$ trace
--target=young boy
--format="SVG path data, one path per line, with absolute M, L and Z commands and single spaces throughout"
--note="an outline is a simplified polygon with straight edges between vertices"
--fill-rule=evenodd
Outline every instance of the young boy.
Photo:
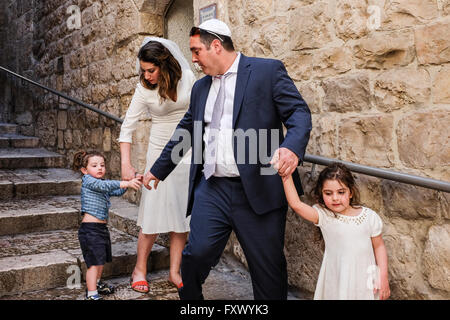
M 107 227 L 107 222 L 111 196 L 120 196 L 124 194 L 129 187 L 138 190 L 142 184 L 138 177 L 129 181 L 107 180 L 102 180 L 106 173 L 105 164 L 105 159 L 103 155 L 97 152 L 92 152 L 88 153 L 81 151 L 74 155 L 73 170 L 80 170 L 85 175 L 82 177 L 81 200 L 81 211 L 84 216 L 78 232 L 78 236 L 83 256 L 87 267 L 86 278 L 87 291 L 86 296 L 86 300 L 101 300 L 100 294 L 110 294 L 114 292 L 114 287 L 105 283 L 101 280 L 104 264 L 112 261 L 111 244 L 109 231 Z

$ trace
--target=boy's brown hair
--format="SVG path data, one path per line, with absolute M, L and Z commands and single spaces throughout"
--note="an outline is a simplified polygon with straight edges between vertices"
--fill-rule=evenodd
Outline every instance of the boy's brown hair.
M 74 154 L 74 156 L 72 168 L 74 171 L 78 171 L 82 168 L 86 168 L 88 164 L 90 158 L 96 156 L 102 157 L 105 161 L 105 159 L 104 155 L 99 152 L 95 151 L 87 152 L 83 150 L 81 150 Z

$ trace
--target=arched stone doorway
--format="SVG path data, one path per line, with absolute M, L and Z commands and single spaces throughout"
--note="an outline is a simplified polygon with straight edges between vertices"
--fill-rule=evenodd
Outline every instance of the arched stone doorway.
M 164 37 L 165 37 L 177 43 L 188 61 L 190 62 L 192 70 L 196 70 L 191 61 L 191 54 L 189 48 L 189 32 L 192 26 L 194 26 L 194 17 L 193 0 L 173 0 L 168 5 L 165 16 L 164 27 Z

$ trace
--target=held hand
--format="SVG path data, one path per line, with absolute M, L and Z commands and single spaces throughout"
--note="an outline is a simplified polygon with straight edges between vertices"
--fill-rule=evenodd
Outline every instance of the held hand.
M 274 169 L 278 171 L 279 167 L 279 150 L 281 149 L 276 149 L 278 150 L 275 150 L 274 154 L 270 162 L 271 165 L 273 165 Z
M 142 182 L 138 179 L 140 178 L 135 178 L 129 181 L 128 182 L 128 187 L 133 189 L 137 191 L 138 190 L 141 188 L 142 184 Z
M 153 175 L 149 170 L 144 176 L 143 181 L 144 186 L 148 189 L 150 190 L 153 188 L 150 186 L 150 182 L 153 180 L 155 181 L 154 184 L 155 191 L 157 188 L 157 186 L 160 180 Z
M 281 177 L 285 177 L 289 176 L 294 172 L 298 165 L 299 160 L 297 155 L 289 149 L 283 147 L 276 150 L 274 156 L 270 162 L 278 172 Z
M 273 165 L 274 169 L 278 171 L 279 167 L 279 150 L 281 149 L 277 149 L 274 154 L 274 155 L 269 163 Z M 284 175 L 286 176 L 282 176 L 282 181 L 285 182 L 292 176 L 290 175 Z
M 136 174 L 136 170 L 130 165 L 123 164 L 121 167 L 121 170 L 122 180 L 128 181 L 134 179 Z
M 142 184 L 144 177 L 142 174 L 136 173 L 135 176 Z

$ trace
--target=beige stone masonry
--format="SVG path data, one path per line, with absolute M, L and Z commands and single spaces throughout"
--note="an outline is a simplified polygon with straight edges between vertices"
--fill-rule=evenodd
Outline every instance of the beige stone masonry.
M 409 167 L 418 168 L 432 168 L 440 166 L 447 166 L 450 162 L 450 136 L 448 128 L 450 121 L 450 110 L 437 111 L 415 113 L 411 115 L 407 115 L 399 121 L 397 131 L 399 151 L 399 156 L 402 162 Z M 448 181 L 450 177 L 449 171 L 446 175 L 441 178 Z
M 124 117 L 130 103 L 138 78 L 135 65 L 137 51 L 144 37 L 150 35 L 165 36 L 184 45 L 183 51 L 190 61 L 187 36 L 191 25 L 198 25 L 200 8 L 216 3 L 218 17 L 229 24 L 236 49 L 247 56 L 281 59 L 312 112 L 313 127 L 307 153 L 314 154 L 446 181 L 450 181 L 450 91 L 450 0 L 260 0 L 217 0 L 169 1 L 144 0 L 78 1 L 82 22 L 81 29 L 68 29 L 66 9 L 73 1 L 56 1 L 6 0 L 0 7 L 7 14 L 0 21 L 0 64 L 120 117 Z M 379 213 L 384 223 L 383 234 L 389 256 L 389 278 L 393 299 L 450 299 L 448 247 L 450 212 L 450 194 L 356 174 L 362 202 Z M 66 155 L 70 164 L 73 154 L 80 149 L 97 150 L 106 154 L 108 170 L 114 179 L 120 176 L 119 125 L 103 117 L 38 90 L 23 91 L 17 83 L 8 82 L 0 92 L 0 106 L 10 106 L 12 122 L 21 124 L 18 133 L 34 135 L 41 139 L 43 147 Z M 285 249 L 288 264 L 289 284 L 303 292 L 306 297 L 312 297 L 323 254 L 323 243 L 317 228 L 306 222 L 290 211 L 287 219 Z M 144 172 L 146 150 L 151 121 L 147 115 L 140 119 L 139 128 L 133 136 L 132 163 L 140 172 Z M 300 170 L 307 203 L 314 203 L 311 192 L 321 166 L 311 173 L 311 166 L 306 162 Z M 233 236 L 227 248 L 245 262 L 244 254 Z M 140 193 L 131 193 L 126 196 L 134 202 L 140 201 Z M 7 183 L 1 182 L 6 196 L 11 188 Z
M 342 113 L 367 111 L 370 107 L 370 94 L 369 77 L 363 73 L 353 73 L 333 78 L 329 78 L 323 81 L 324 96 L 323 105 L 323 111 L 328 112 L 338 112 Z
M 366 37 L 357 41 L 354 47 L 354 54 L 356 58 L 356 66 L 359 68 L 367 68 L 384 69 L 399 66 L 405 66 L 411 63 L 415 59 L 414 40 L 414 34 L 412 30 L 404 29 L 403 30 L 387 31 L 376 31 L 370 34 Z
M 442 104 L 450 104 L 450 64 L 444 64 L 440 69 L 433 81 L 431 89 L 433 98 L 433 103 Z
M 418 27 L 415 32 L 417 56 L 419 63 L 424 64 L 436 64 L 445 63 L 450 61 L 450 40 L 448 36 L 450 32 L 450 19 L 445 19 L 426 26 Z

